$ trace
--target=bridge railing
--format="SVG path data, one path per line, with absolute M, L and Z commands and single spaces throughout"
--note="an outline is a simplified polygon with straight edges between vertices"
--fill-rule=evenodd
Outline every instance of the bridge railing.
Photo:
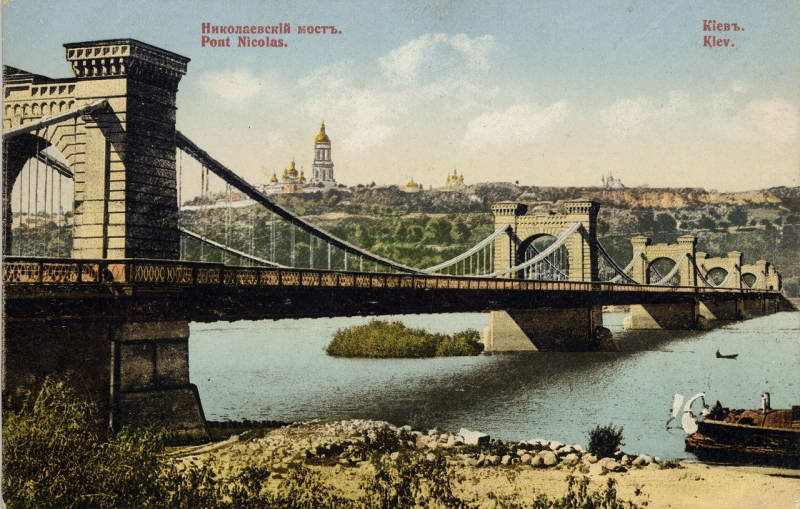
M 686 293 L 710 293 L 714 292 L 759 293 L 765 290 L 730 288 L 687 287 L 672 287 L 603 282 L 547 281 L 436 275 L 424 275 L 280 268 L 232 266 L 215 263 L 172 260 L 124 259 L 98 259 L 4 257 L 3 280 L 6 285 L 38 284 L 43 285 L 120 285 L 198 287 L 209 286 L 236 287 L 296 287 L 434 289 L 442 290 L 566 291 Z

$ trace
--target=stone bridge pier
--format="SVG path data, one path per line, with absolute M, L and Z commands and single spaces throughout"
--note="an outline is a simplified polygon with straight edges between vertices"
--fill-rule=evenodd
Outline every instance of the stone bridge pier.
M 197 387 L 189 381 L 189 353 L 188 349 L 189 325 L 186 320 L 165 321 L 137 321 L 115 324 L 111 331 L 111 370 L 109 383 L 111 396 L 110 421 L 115 428 L 118 424 L 139 425 L 158 424 L 177 433 L 186 441 L 204 441 L 209 439 L 199 394 Z
M 598 335 L 598 328 L 603 331 L 602 306 L 587 305 L 578 307 L 530 309 L 514 309 L 490 312 L 489 326 L 484 333 L 484 351 L 488 353 L 531 351 L 553 351 L 562 352 L 591 351 L 600 349 L 604 338 Z
M 127 318 L 120 310 L 98 309 L 98 314 L 77 318 L 55 320 L 47 317 L 47 303 L 33 305 L 23 312 L 15 306 L 10 306 L 4 326 L 3 391 L 7 396 L 22 388 L 34 389 L 47 376 L 67 377 L 81 394 L 95 402 L 102 418 L 115 430 L 127 425 L 142 425 L 171 430 L 178 442 L 197 442 L 209 439 L 198 390 L 189 380 L 188 321 L 176 317 L 131 315 Z M 162 300 L 161 305 L 170 306 Z

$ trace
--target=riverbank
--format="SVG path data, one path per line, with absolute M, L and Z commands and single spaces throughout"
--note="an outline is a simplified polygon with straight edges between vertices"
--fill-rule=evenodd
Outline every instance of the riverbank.
M 482 507 L 496 507 L 497 498 L 529 502 L 537 495 L 563 496 L 567 488 L 566 478 L 571 475 L 590 479 L 590 488 L 605 488 L 609 478 L 614 479 L 620 498 L 650 508 L 702 508 L 729 509 L 751 507 L 790 507 L 800 494 L 798 471 L 771 468 L 716 466 L 685 462 L 679 463 L 643 455 L 619 454 L 614 458 L 596 459 L 579 444 L 565 444 L 541 439 L 518 442 L 493 441 L 479 433 L 462 431 L 464 435 L 436 430 L 420 431 L 404 427 L 395 427 L 380 421 L 350 420 L 346 421 L 300 423 L 272 429 L 252 429 L 208 445 L 175 449 L 171 454 L 178 462 L 210 465 L 223 478 L 231 478 L 247 466 L 262 466 L 272 472 L 267 486 L 274 490 L 294 469 L 306 468 L 317 473 L 321 481 L 343 497 L 355 499 L 364 494 L 364 484 L 375 475 L 374 462 L 402 462 L 404 457 L 415 456 L 429 458 L 444 457 L 454 477 L 454 494 L 465 500 L 477 503 Z

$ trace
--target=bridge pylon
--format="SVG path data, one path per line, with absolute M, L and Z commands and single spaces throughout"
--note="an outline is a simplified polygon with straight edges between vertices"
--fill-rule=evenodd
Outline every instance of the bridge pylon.
M 568 281 L 592 281 L 597 279 L 597 253 L 595 247 L 587 240 L 586 235 L 591 239 L 596 239 L 597 216 L 599 211 L 599 203 L 589 199 L 560 200 L 554 204 L 550 202 L 521 202 L 507 201 L 495 203 L 491 208 L 494 217 L 495 229 L 506 225 L 510 227 L 508 235 L 502 236 L 495 241 L 494 264 L 494 271 L 506 270 L 526 261 L 526 248 L 535 240 L 542 237 L 558 238 L 560 234 L 576 223 L 580 223 L 584 231 L 571 234 L 564 243 L 568 256 Z M 503 277 L 516 278 L 524 278 L 523 274 L 510 273 Z
M 653 265 L 660 260 L 665 259 L 673 262 L 677 269 L 677 286 L 696 286 L 697 280 L 693 264 L 693 260 L 696 255 L 696 247 L 697 237 L 690 235 L 679 236 L 675 244 L 665 243 L 653 244 L 649 237 L 638 235 L 631 238 L 632 250 L 634 264 L 631 270 L 631 278 L 640 284 L 653 284 L 659 282 L 653 278 L 657 272 L 652 271 Z
M 631 238 L 632 254 L 634 262 L 631 272 L 631 278 L 638 283 L 645 285 L 659 284 L 669 286 L 684 286 L 695 287 L 697 279 L 694 267 L 694 260 L 696 253 L 696 237 L 689 235 L 679 236 L 676 243 L 652 243 L 649 237 L 638 235 Z M 696 329 L 698 325 L 697 305 L 693 296 L 689 296 L 682 302 L 673 302 L 666 304 L 630 305 L 629 313 L 624 322 L 624 329 L 668 329 L 679 330 Z M 659 262 L 672 264 L 671 268 L 662 266 L 662 273 L 656 268 Z
M 54 79 L 13 68 L 5 68 L 3 126 L 5 131 L 38 124 L 100 100 L 107 100 L 107 107 L 90 113 L 74 116 L 18 136 L 4 138 L 4 148 L 9 154 L 3 185 L 4 203 L 9 204 L 12 187 L 26 160 L 51 145 L 60 151 L 74 176 L 73 258 L 142 258 L 175 259 L 179 257 L 177 186 L 175 160 L 176 96 L 179 79 L 186 73 L 188 58 L 132 39 L 115 39 L 65 44 L 67 61 L 72 65 L 73 79 Z M 11 223 L 7 222 L 4 233 L 9 234 Z M 6 206 L 7 219 L 12 210 Z

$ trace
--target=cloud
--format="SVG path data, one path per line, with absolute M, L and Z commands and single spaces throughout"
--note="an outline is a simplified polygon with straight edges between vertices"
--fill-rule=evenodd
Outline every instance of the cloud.
M 342 135 L 337 145 L 345 153 L 359 153 L 381 145 L 391 139 L 399 130 L 401 125 L 413 125 L 433 116 L 441 120 L 440 114 L 458 117 L 478 109 L 485 110 L 485 98 L 497 96 L 497 89 L 482 85 L 474 69 L 489 68 L 489 53 L 494 43 L 493 36 L 470 37 L 464 34 L 449 34 L 440 33 L 423 35 L 380 57 L 375 62 L 380 72 L 376 74 L 357 67 L 353 61 L 344 61 L 317 68 L 298 80 L 296 100 L 302 112 L 314 118 L 337 119 L 337 129 Z M 403 87 L 397 86 L 402 81 Z
M 264 79 L 258 77 L 248 70 L 244 69 L 230 71 L 208 71 L 201 76 L 200 80 L 206 90 L 218 97 L 229 103 L 235 104 L 239 104 L 243 103 L 262 92 Z
M 526 103 L 513 105 L 503 110 L 482 114 L 469 121 L 465 134 L 462 140 L 462 145 L 476 149 L 480 149 L 489 146 L 501 146 L 526 144 L 536 141 L 555 128 L 565 122 L 570 113 L 570 104 L 566 101 L 560 101 L 543 108 L 533 103 Z
M 781 142 L 796 141 L 800 125 L 797 106 L 780 99 L 763 99 L 749 102 L 737 116 L 737 120 L 746 124 L 746 129 L 754 142 L 759 140 Z
M 746 84 L 740 81 L 735 81 L 730 85 L 730 89 L 732 92 L 739 93 L 743 93 L 747 91 L 748 87 Z
M 633 99 L 620 99 L 609 106 L 600 110 L 599 117 L 602 125 L 616 135 L 626 136 L 633 135 L 654 124 L 672 120 L 677 116 L 689 113 L 692 107 L 688 93 L 676 90 L 669 93 L 666 101 L 659 101 L 651 97 L 643 96 Z
M 298 85 L 310 92 L 314 90 L 321 90 L 332 91 L 354 86 L 355 76 L 354 62 L 347 60 L 323 66 L 313 70 L 298 80 Z
M 471 38 L 465 34 L 433 33 L 435 34 L 424 34 L 387 54 L 378 60 L 385 77 L 392 82 L 411 83 L 423 77 L 449 76 L 454 73 L 471 72 L 489 69 L 489 54 L 496 44 L 493 35 L 487 35 Z

